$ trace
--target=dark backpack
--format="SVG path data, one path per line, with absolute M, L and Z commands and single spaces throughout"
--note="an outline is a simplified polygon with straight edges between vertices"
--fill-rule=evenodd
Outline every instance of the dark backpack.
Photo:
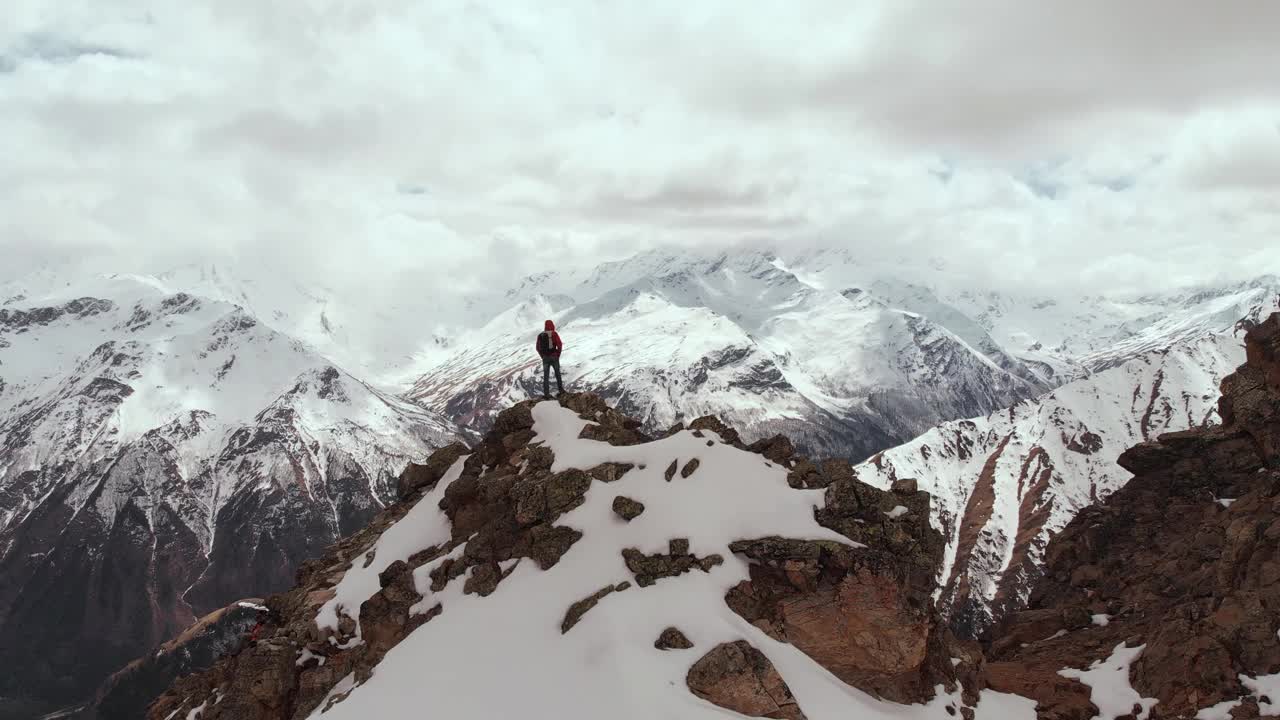
M 537 342 L 537 350 L 540 355 L 550 354 L 553 351 L 551 333 L 547 331 L 545 331 L 539 334 Z

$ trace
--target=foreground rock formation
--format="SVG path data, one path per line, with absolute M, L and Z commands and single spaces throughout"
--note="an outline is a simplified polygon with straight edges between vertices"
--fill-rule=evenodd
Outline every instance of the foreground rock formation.
M 929 597 L 942 547 L 941 536 L 929 526 L 928 495 L 906 487 L 890 493 L 861 484 L 840 464 L 817 466 L 798 456 L 782 436 L 748 446 L 718 420 L 706 417 L 655 439 L 593 395 L 566 395 L 552 411 L 525 402 L 501 414 L 487 437 L 473 450 L 459 444 L 437 451 L 424 466 L 410 466 L 399 482 L 401 502 L 386 509 L 371 525 L 299 570 L 297 588 L 265 600 L 285 621 L 273 635 L 202 673 L 180 680 L 152 706 L 148 718 L 184 717 L 202 705 L 201 719 L 303 718 L 328 707 L 341 710 L 355 687 L 382 673 L 389 652 L 427 624 L 448 623 L 458 604 L 496 602 L 515 572 L 549 573 L 569 554 L 606 538 L 560 521 L 597 492 L 607 533 L 657 523 L 664 508 L 652 498 L 696 490 L 700 483 L 769 483 L 768 491 L 797 502 L 799 521 L 832 538 L 819 540 L 773 536 L 730 536 L 718 552 L 706 551 L 700 538 L 665 537 L 660 547 L 627 547 L 612 561 L 623 574 L 600 578 L 591 590 L 563 606 L 555 627 L 563 642 L 582 641 L 601 630 L 588 621 L 620 598 L 635 599 L 685 583 L 723 582 L 715 613 L 734 613 L 760 633 L 709 646 L 673 627 L 658 627 L 633 651 L 657 654 L 686 669 L 689 697 L 760 717 L 799 718 L 806 714 L 762 644 L 771 639 L 786 643 L 869 697 L 905 703 L 929 701 L 941 689 L 976 704 L 981 690 L 980 654 L 950 637 Z M 383 543 L 433 514 L 443 531 L 427 546 L 391 560 Z M 615 514 L 613 485 L 644 474 L 647 511 L 626 521 Z M 552 445 L 633 459 L 561 468 Z M 544 442 L 535 428 L 535 408 L 540 418 L 555 417 L 582 425 L 573 438 Z M 355 574 L 378 572 L 367 597 L 348 607 L 343 599 Z M 760 469 L 761 479 L 726 474 L 726 462 Z M 719 507 L 705 507 L 706 523 L 715 523 Z M 788 514 L 788 508 L 767 505 L 766 511 Z
M 1033 591 L 1029 608 L 1013 617 L 990 647 L 988 673 L 991 686 L 1038 699 L 1042 717 L 1089 718 L 1098 710 L 1088 687 L 1059 673 L 1065 664 L 1078 669 L 1141 645 L 1127 675 L 1138 696 L 1155 700 L 1149 717 L 1258 717 L 1260 702 L 1266 715 L 1280 712 L 1280 697 L 1258 697 L 1249 680 L 1280 673 L 1280 429 L 1280 316 L 1274 316 L 1247 335 L 1247 363 L 1224 381 L 1220 409 L 1222 427 L 1167 434 L 1124 452 L 1119 462 L 1136 476 L 1104 504 L 1086 510 L 1048 545 L 1043 580 Z

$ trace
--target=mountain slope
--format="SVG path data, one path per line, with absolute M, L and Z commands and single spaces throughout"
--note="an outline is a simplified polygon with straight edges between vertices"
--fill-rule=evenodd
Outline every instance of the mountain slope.
M 163 284 L 146 277 L 113 276 L 67 287 L 27 290 L 0 307 L 0 576 L 0 665 L 11 667 L 0 693 L 27 691 L 65 701 L 86 692 L 107 673 L 236 597 L 277 589 L 290 583 L 295 565 L 334 539 L 361 526 L 394 495 L 394 477 L 409 460 L 420 457 L 453 433 L 449 424 L 412 405 L 366 386 L 301 344 L 267 327 L 241 308 L 183 293 L 170 294 Z
M 736 424 L 752 439 L 784 429 L 815 454 L 861 457 L 910 438 L 942 420 L 988 412 L 1038 394 L 1050 386 L 1020 363 L 1006 357 L 1011 368 L 1003 367 L 944 328 L 917 314 L 891 308 L 865 293 L 815 290 L 781 267 L 774 257 L 759 254 L 736 257 L 659 258 L 643 255 L 636 266 L 612 264 L 570 290 L 606 289 L 586 301 L 561 295 L 534 295 L 501 315 L 422 376 L 408 396 L 467 425 L 483 429 L 502 406 L 540 392 L 539 362 L 532 350 L 533 337 L 546 316 L 557 319 L 567 346 L 563 362 L 570 385 L 599 393 L 656 430 L 685 418 L 713 412 Z M 644 275 L 655 267 L 666 275 Z M 547 279 L 534 287 L 554 287 Z M 631 282 L 612 287 L 620 277 Z
M 388 509 L 372 525 L 305 568 L 295 589 L 266 600 L 284 619 L 265 640 L 201 674 L 178 681 L 150 710 L 152 720 L 198 714 L 204 719 L 415 717 L 425 712 L 459 719 L 503 717 L 717 718 L 742 715 L 779 718 L 925 718 L 974 708 L 993 717 L 1030 717 L 1030 702 L 981 691 L 977 647 L 950 639 L 930 606 L 930 579 L 942 546 L 929 526 L 927 494 L 877 491 L 845 475 L 826 477 L 827 490 L 794 489 L 788 468 L 805 466 L 782 437 L 748 448 L 718 420 L 703 418 L 687 429 L 651 440 L 596 396 L 568 395 L 559 402 L 523 403 L 500 414 L 493 431 L 477 448 L 449 447 L 405 474 L 409 502 Z
M 1119 462 L 1135 476 L 1104 503 L 1086 510 L 1051 541 L 1046 553 L 1046 574 L 1032 592 L 1030 608 L 1011 618 L 989 651 L 988 678 L 994 687 L 1035 697 L 1043 717 L 1088 717 L 1091 703 L 1113 716 L 1129 712 L 1139 702 L 1150 719 L 1198 717 L 1203 720 L 1275 716 L 1280 710 L 1280 615 L 1280 503 L 1280 313 L 1247 334 L 1247 363 L 1222 383 L 1221 426 L 1166 434 L 1125 451 Z M 1062 676 L 1092 680 L 1091 689 Z
M 1128 482 L 1130 474 L 1114 463 L 1122 450 L 1166 432 L 1216 423 L 1217 386 L 1245 357 L 1239 336 L 1222 332 L 1175 345 L 1065 385 L 1044 396 L 983 417 L 946 423 L 903 445 L 881 453 L 855 468 L 860 479 L 882 488 L 909 477 L 935 497 L 934 522 L 949 539 L 941 577 L 941 598 L 957 631 L 970 636 L 982 632 L 991 622 L 1023 604 L 1039 574 L 1046 542 L 1080 511 L 1103 500 Z

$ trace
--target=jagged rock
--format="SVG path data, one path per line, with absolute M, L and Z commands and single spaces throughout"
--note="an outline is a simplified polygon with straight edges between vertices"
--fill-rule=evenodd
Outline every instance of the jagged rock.
M 655 648 L 662 650 L 690 649 L 695 646 L 680 630 L 674 627 L 667 627 L 660 635 L 654 644 Z
M 924 492 L 908 494 L 883 491 L 865 484 L 850 476 L 835 481 L 826 489 L 824 506 L 814 513 L 821 524 L 861 544 L 888 551 L 906 562 L 913 571 L 909 577 L 914 584 L 932 589 L 933 574 L 941 559 L 945 544 L 943 537 L 930 523 L 930 496 Z M 905 507 L 908 512 L 900 514 L 895 512 L 898 507 Z
M 588 471 L 588 474 L 594 479 L 606 483 L 616 481 L 636 466 L 631 464 L 615 463 L 604 463 Z
M 891 491 L 896 494 L 902 494 L 913 495 L 919 492 L 918 486 L 918 482 L 916 478 L 901 478 L 892 482 Z
M 512 407 L 499 413 L 494 423 L 494 432 L 499 436 L 504 436 L 533 428 L 532 403 L 525 402 Z
M 670 482 L 674 477 L 678 469 L 678 460 L 673 460 L 669 467 L 668 467 L 664 473 L 664 477 L 667 482 Z
M 554 527 L 544 525 L 533 528 L 530 533 L 529 544 L 526 556 L 536 561 L 541 569 L 546 570 L 554 566 L 569 548 L 582 537 L 582 533 L 576 529 L 559 526 Z
M 730 550 L 751 559 L 751 579 L 731 589 L 725 599 L 730 608 L 777 640 L 789 642 L 846 682 L 872 694 L 900 702 L 918 702 L 931 696 L 933 686 L 954 681 L 943 631 L 929 601 L 930 585 L 918 586 L 906 580 L 913 572 L 889 555 L 825 541 L 807 541 L 772 537 L 732 543 Z
M 723 558 L 715 553 L 704 558 L 698 558 L 688 552 L 688 539 L 676 539 L 671 541 L 668 554 L 645 555 L 636 548 L 623 549 L 622 554 L 628 568 L 635 576 L 637 584 L 643 587 L 651 586 L 659 579 L 678 576 L 697 567 L 708 573 L 711 568 L 723 563 Z
M 695 695 L 726 709 L 751 717 L 774 718 L 789 720 L 803 720 L 805 716 L 785 682 L 765 655 L 744 640 L 719 645 L 693 665 L 687 675 L 686 681 L 689 688 Z
M 416 493 L 432 488 L 458 459 L 469 452 L 466 445 L 458 441 L 434 452 L 423 465 L 410 463 L 400 475 L 397 486 L 397 495 L 400 500 L 406 500 Z
M 746 447 L 747 451 L 760 454 L 776 463 L 785 467 L 795 455 L 795 449 L 790 439 L 782 435 L 775 436 L 757 441 Z
M 623 496 L 617 496 L 612 503 L 612 510 L 621 518 L 629 522 L 643 513 L 645 508 L 643 504 L 630 498 Z
M 562 634 L 566 633 L 576 625 L 586 613 L 597 605 L 602 599 L 615 592 L 625 591 L 631 587 L 631 582 L 624 582 L 607 586 L 592 595 L 571 605 L 567 610 L 561 626 Z
M 510 490 L 516 502 L 515 520 L 525 527 L 550 520 L 581 505 L 592 480 L 591 476 L 580 470 L 575 469 L 547 476 L 535 476 L 516 482 Z
M 724 443 L 737 447 L 742 447 L 741 437 L 737 431 L 727 425 L 719 417 L 707 415 L 696 419 L 689 425 L 690 429 L 697 431 L 708 431 L 716 433 Z
M 470 573 L 464 584 L 463 594 L 476 594 L 482 597 L 487 596 L 496 590 L 498 585 L 502 578 L 501 570 L 496 563 L 485 563 L 472 566 Z
M 579 438 L 605 442 L 617 446 L 627 446 L 641 444 L 652 440 L 641 431 L 642 423 L 628 417 L 610 407 L 598 396 L 586 393 L 572 394 L 561 396 L 560 402 L 562 406 L 574 411 L 581 417 L 591 422 L 580 433 Z
M 687 463 L 680 471 L 681 477 L 687 479 L 696 471 L 700 465 L 700 459 L 694 458 Z
M 1013 616 L 994 633 L 989 668 L 992 688 L 1037 698 L 1042 716 L 1089 717 L 1079 688 L 1052 676 L 1063 666 L 1080 667 L 1107 657 L 1120 644 L 1146 646 L 1131 668 L 1129 681 L 1140 695 L 1158 700 L 1151 718 L 1193 717 L 1202 709 L 1247 693 L 1238 677 L 1271 673 L 1280 668 L 1280 643 L 1276 642 L 1275 608 L 1280 607 L 1280 474 L 1270 467 L 1276 458 L 1270 442 L 1280 424 L 1280 387 L 1266 379 L 1275 366 L 1275 338 L 1280 329 L 1280 316 L 1273 316 L 1246 336 L 1248 363 L 1223 382 L 1222 427 L 1166 434 L 1125 451 L 1119 462 L 1136 476 L 1104 502 L 1081 513 L 1046 547 L 1043 579 L 1032 590 L 1029 609 Z M 1087 614 L 1106 614 L 1110 620 L 1102 626 L 1083 622 Z
M 135 661 L 111 676 L 98 691 L 86 715 L 103 720 L 143 717 L 149 704 L 179 677 L 206 670 L 223 655 L 233 651 L 245 642 L 260 613 L 256 608 L 263 601 L 257 598 L 238 602 L 207 615 L 179 636 L 161 646 L 157 651 Z

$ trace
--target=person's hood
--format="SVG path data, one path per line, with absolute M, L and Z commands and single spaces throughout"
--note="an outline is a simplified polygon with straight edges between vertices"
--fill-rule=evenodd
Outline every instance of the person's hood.
M 555 331 L 556 329 L 554 322 L 551 320 L 546 320 L 544 326 L 544 331 Z

